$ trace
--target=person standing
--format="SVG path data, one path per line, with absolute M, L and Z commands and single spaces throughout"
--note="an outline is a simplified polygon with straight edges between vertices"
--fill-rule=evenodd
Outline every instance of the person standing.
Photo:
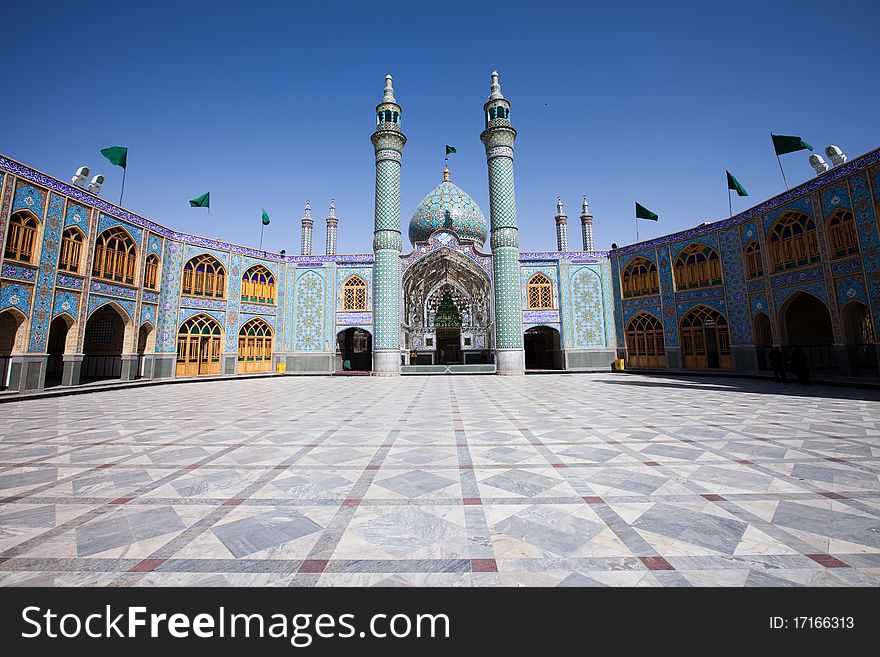
M 769 360 L 773 373 L 775 381 L 780 382 L 786 382 L 786 374 L 784 358 L 782 353 L 778 347 L 774 346 L 769 354 Z
M 790 369 L 797 377 L 800 384 L 805 385 L 809 385 L 809 370 L 807 357 L 801 346 L 796 346 L 791 353 L 790 360 Z

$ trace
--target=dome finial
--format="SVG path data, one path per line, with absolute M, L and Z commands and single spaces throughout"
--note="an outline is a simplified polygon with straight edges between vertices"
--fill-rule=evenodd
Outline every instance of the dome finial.
M 384 91 L 383 102 L 396 102 L 394 95 L 394 91 L 392 85 L 392 77 L 389 73 L 385 78 L 385 87 Z
M 450 180 L 450 173 L 449 168 L 447 163 L 444 167 L 443 176 L 443 181 L 445 182 L 449 182 Z
M 307 199 L 306 204 L 304 209 L 305 211 L 305 216 L 311 216 L 311 207 L 309 199 L 308 201 Z
M 501 89 L 499 81 L 499 75 L 496 69 L 491 74 L 492 83 L 491 84 L 489 100 L 503 99 L 504 98 L 501 92 Z
M 557 214 L 560 215 L 564 214 L 563 205 L 563 201 L 562 203 L 561 197 L 557 197 Z

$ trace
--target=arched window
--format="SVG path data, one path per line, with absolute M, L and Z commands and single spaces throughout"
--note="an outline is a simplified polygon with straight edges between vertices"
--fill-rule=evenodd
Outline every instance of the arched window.
M 159 257 L 155 254 L 150 254 L 147 258 L 145 264 L 144 287 L 154 290 L 158 290 L 159 274 Z
M 216 259 L 209 255 L 203 254 L 188 261 L 185 266 L 183 272 L 182 293 L 186 295 L 206 297 L 220 299 L 225 298 L 225 271 L 223 267 Z
M 728 324 L 725 316 L 716 310 L 703 306 L 698 306 L 690 311 L 682 318 L 680 330 L 684 367 L 700 369 L 713 368 L 731 368 L 730 343 Z
M 752 241 L 747 244 L 745 251 L 746 276 L 749 279 L 760 277 L 764 275 L 760 244 L 756 241 Z
M 34 248 L 39 225 L 35 217 L 29 212 L 22 211 L 14 213 L 10 219 L 5 249 L 5 258 L 25 262 L 35 262 Z
M 828 222 L 830 249 L 833 257 L 838 258 L 857 253 L 859 252 L 859 247 L 854 218 L 852 212 L 844 209 L 840 209 L 833 214 Z
M 203 374 L 216 374 L 220 372 L 221 329 L 219 323 L 211 317 L 204 315 L 197 315 L 184 322 L 178 331 L 176 376 L 187 376 Z
M 628 323 L 626 331 L 626 344 L 628 352 L 629 366 L 634 367 L 665 367 L 665 351 L 663 327 L 659 319 L 654 316 L 644 312 L 640 312 Z
M 70 227 L 63 232 L 61 242 L 58 269 L 75 273 L 79 272 L 82 249 L 84 237 L 82 232 L 77 227 Z
M 270 271 L 265 267 L 261 265 L 255 265 L 244 272 L 242 276 L 242 285 L 241 289 L 242 301 L 247 302 L 267 304 L 274 304 L 276 301 L 276 285 L 274 277 Z
M 122 228 L 115 227 L 106 230 L 98 236 L 96 241 L 94 262 L 92 272 L 93 277 L 134 285 L 137 254 L 135 244 L 129 235 Z
M 343 286 L 343 300 L 342 307 L 344 311 L 354 311 L 367 310 L 367 289 L 365 281 L 359 276 L 353 275 L 347 279 Z
M 771 263 L 775 272 L 806 265 L 820 261 L 820 256 L 816 228 L 813 220 L 803 213 L 792 211 L 786 211 L 774 225 L 769 236 Z
M 680 290 L 717 285 L 722 284 L 721 264 L 719 255 L 712 247 L 702 244 L 692 244 L 682 251 L 676 259 L 674 269 L 676 288 Z
M 642 257 L 636 257 L 627 264 L 622 273 L 622 290 L 624 298 L 645 296 L 659 293 L 659 284 L 658 271 L 654 262 Z
M 270 326 L 263 319 L 255 318 L 243 325 L 239 331 L 238 350 L 239 372 L 271 371 L 273 348 L 273 332 Z
M 527 291 L 528 309 L 549 309 L 553 307 L 552 282 L 548 277 L 541 273 L 537 273 L 528 281 Z

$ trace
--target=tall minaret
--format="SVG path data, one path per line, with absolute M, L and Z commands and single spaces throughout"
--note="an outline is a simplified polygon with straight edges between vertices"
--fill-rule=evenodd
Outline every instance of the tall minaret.
M 373 245 L 374 255 L 373 296 L 373 371 L 375 375 L 388 376 L 400 375 L 400 355 L 399 258 L 402 247 L 400 209 L 400 172 L 402 153 L 406 140 L 400 125 L 402 109 L 395 101 L 391 75 L 386 75 L 383 100 L 377 107 L 377 128 L 370 138 L 374 146 L 376 161 L 375 220 Z
M 564 211 L 561 197 L 557 197 L 557 214 L 555 215 L 557 244 L 557 251 L 563 252 L 568 251 L 568 245 L 567 226 L 568 218 Z
M 586 251 L 592 251 L 594 247 L 593 240 L 593 216 L 590 214 L 586 196 L 583 197 L 582 213 L 580 217 L 582 228 L 583 250 Z
M 336 216 L 335 203 L 334 199 L 331 199 L 330 203 L 329 214 L 326 220 L 327 229 L 326 234 L 326 253 L 331 255 L 336 254 L 337 244 L 337 227 L 338 221 Z
M 305 207 L 304 215 L 302 219 L 301 238 L 301 255 L 312 255 L 312 250 L 313 220 L 311 216 L 311 210 L 310 201 L 307 200 Z
M 496 372 L 502 375 L 524 374 L 524 358 L 519 273 L 518 233 L 514 184 L 513 159 L 516 131 L 509 125 L 510 103 L 502 96 L 497 70 L 491 73 L 492 84 L 488 102 L 484 106 L 485 128 L 480 137 L 486 149 L 488 167 L 491 233 L 491 246 L 494 272 Z

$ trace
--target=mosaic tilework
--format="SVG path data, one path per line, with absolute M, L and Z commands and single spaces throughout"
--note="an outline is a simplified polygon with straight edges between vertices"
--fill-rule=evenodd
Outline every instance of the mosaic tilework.
M 252 303 L 241 303 L 238 310 L 242 313 L 261 315 L 265 314 L 268 315 L 275 315 L 277 314 L 275 306 Z
M 261 265 L 270 271 L 275 278 L 277 286 L 279 278 L 279 268 L 278 263 L 272 262 L 267 260 L 250 257 L 242 257 L 241 262 L 242 275 L 253 266 Z
M 183 262 L 185 263 L 194 257 L 204 254 L 209 254 L 218 260 L 228 270 L 229 266 L 230 252 L 216 249 L 206 248 L 200 245 L 186 244 L 184 251 Z
M 692 239 L 675 242 L 669 245 L 669 251 L 672 255 L 672 262 L 674 263 L 680 252 L 692 244 L 707 245 L 719 252 L 718 237 L 718 233 L 711 233 L 701 237 L 700 239 Z
M 217 320 L 220 325 L 221 329 L 225 329 L 226 321 L 224 312 L 209 309 L 189 308 L 181 308 L 179 314 L 174 334 L 175 336 L 180 325 L 188 319 L 197 315 L 204 315 L 209 316 Z M 173 351 L 177 349 L 175 344 L 175 348 Z
M 800 291 L 809 293 L 823 301 L 827 306 L 828 300 L 827 288 L 824 281 L 800 285 L 795 287 L 773 288 L 773 298 L 777 311 L 783 302 L 791 295 Z
M 815 220 L 815 214 L 813 208 L 812 200 L 810 196 L 806 195 L 792 201 L 769 212 L 763 217 L 763 221 L 765 234 L 770 230 L 773 225 L 782 213 L 788 210 L 796 210 L 804 213 Z
M 19 181 L 15 194 L 12 209 L 13 212 L 23 209 L 31 211 L 41 222 L 44 217 L 44 208 L 46 200 L 46 192 L 25 182 Z
M 26 315 L 30 316 L 31 286 L 27 287 L 13 283 L 4 282 L 0 282 L 0 311 L 13 307 L 18 309 Z
M 611 277 L 613 288 L 613 318 L 617 344 L 622 348 L 625 344 L 624 329 L 625 331 L 624 315 L 619 264 L 621 259 L 615 257 L 611 262 L 612 273 Z
M 76 226 L 82 230 L 84 234 L 88 235 L 89 229 L 89 210 L 78 204 L 70 203 L 65 214 L 64 227 Z
M 683 303 L 677 305 L 677 311 L 679 320 L 694 308 L 701 306 L 712 308 L 716 310 L 729 319 L 726 305 L 724 301 L 720 299 L 715 300 L 710 300 L 694 301 Z
M 97 231 L 97 235 L 99 235 L 109 228 L 114 227 L 118 227 L 123 229 L 132 237 L 139 249 L 140 249 L 143 242 L 143 229 L 129 223 L 121 220 L 114 216 L 101 212 L 99 215 Z
M 180 306 L 199 308 L 218 310 L 223 311 L 227 310 L 227 300 L 213 299 L 200 297 L 180 296 Z
M 343 288 L 344 284 L 351 276 L 356 275 L 363 279 L 367 286 L 367 295 L 366 308 L 372 308 L 373 304 L 372 294 L 373 292 L 373 272 L 372 267 L 339 267 L 336 271 L 336 301 L 335 306 L 336 310 L 342 310 L 343 306 Z
M 658 319 L 661 319 L 663 314 L 660 306 L 647 306 L 649 307 L 633 308 L 628 308 L 623 311 L 623 323 L 625 327 L 632 318 L 642 312 L 644 312 L 653 316 Z
M 843 276 L 855 273 L 862 274 L 862 261 L 860 256 L 855 256 L 848 259 L 836 261 L 831 264 L 831 271 L 834 276 Z
M 571 341 L 574 347 L 579 348 L 606 347 L 604 307 L 601 275 L 589 265 L 571 270 L 571 322 L 572 330 Z
M 727 318 L 729 323 L 731 343 L 737 345 L 753 344 L 752 324 L 748 306 L 748 298 L 745 285 L 743 259 L 739 231 L 734 228 L 720 233 L 720 243 L 723 274 L 728 311 Z
M 56 291 L 54 301 L 52 307 L 52 318 L 64 313 L 68 314 L 76 321 L 79 316 L 79 294 L 63 291 Z
M 475 263 L 492 277 L 492 255 L 482 255 L 475 251 L 473 244 L 460 242 L 453 232 L 438 231 L 429 238 L 427 242 L 417 244 L 412 253 L 408 256 L 401 258 L 401 271 L 406 271 L 428 254 L 446 248 L 451 249 L 464 256 Z
M 526 266 L 520 264 L 520 292 L 521 306 L 524 311 L 528 308 L 528 282 L 535 274 L 540 273 L 550 279 L 552 284 L 552 303 L 554 308 L 560 308 L 560 287 L 558 277 L 558 265 L 555 263 L 547 263 L 549 264 L 535 266 L 533 265 Z
M 162 251 L 162 239 L 155 235 L 150 235 L 148 242 L 148 254 L 153 253 L 157 254 L 161 259 Z
M 651 295 L 647 296 L 625 299 L 622 302 L 622 307 L 626 309 L 651 306 L 651 307 L 660 305 L 660 295 Z M 683 301 L 688 299 L 679 299 Z
M 35 295 L 28 347 L 28 352 L 37 353 L 45 352 L 52 309 L 53 288 L 56 266 L 60 244 L 61 231 L 63 227 L 65 198 L 53 192 L 50 196 L 43 234 L 42 247 L 40 253 L 40 267 L 35 288 Z
M 226 315 L 226 334 L 225 349 L 226 353 L 238 352 L 238 338 L 242 275 L 244 271 L 243 266 L 242 256 L 234 253 L 230 259 L 228 283 L 228 311 Z
M 294 325 L 296 321 L 296 313 L 294 308 L 291 313 L 285 312 L 282 316 L 290 314 L 290 320 L 285 322 L 283 333 L 283 351 L 288 352 L 293 351 L 294 337 Z M 285 274 L 285 281 L 284 285 L 287 302 L 283 307 L 288 308 L 292 308 L 295 301 L 294 288 L 296 280 L 296 270 L 291 271 L 289 269 Z
M 143 290 L 141 294 L 142 296 L 142 301 L 150 303 L 158 303 L 160 296 L 160 294 L 156 292 L 148 290 Z
M 605 347 L 616 347 L 616 339 L 613 312 L 614 306 L 612 281 L 612 276 L 610 263 L 607 259 L 601 264 L 603 299 L 603 316 L 605 328 Z
M 37 268 L 32 266 L 22 265 L 14 263 L 4 263 L 2 269 L 2 277 L 33 283 L 35 281 L 37 274 Z
M 111 303 L 121 308 L 127 314 L 129 321 L 133 321 L 136 316 L 135 309 L 135 302 L 133 301 L 101 296 L 90 293 L 88 301 L 87 315 L 91 316 L 98 308 Z
M 270 326 L 272 327 L 274 332 L 276 321 L 276 317 L 272 315 L 260 314 L 242 313 L 240 317 L 240 322 L 239 326 L 243 326 L 253 319 L 259 319 L 266 322 Z M 227 350 L 232 351 L 237 350 L 237 341 L 234 349 L 230 350 L 228 346 L 227 346 Z M 235 330 L 236 341 L 238 334 L 238 329 Z M 227 345 L 229 340 L 227 338 Z
M 294 338 L 294 351 L 303 352 L 320 352 L 325 351 L 324 320 L 325 308 L 325 284 L 323 278 L 317 273 L 313 271 L 304 271 L 297 277 L 296 288 L 294 294 L 295 305 L 294 318 L 295 329 Z
M 824 212 L 824 216 L 826 219 L 835 211 L 840 208 L 852 208 L 848 191 L 844 183 L 841 185 L 834 185 L 822 190 L 821 195 L 821 201 Z
M 743 247 L 750 242 L 759 240 L 759 232 L 755 222 L 747 222 L 741 226 L 741 244 Z
M 756 280 L 752 280 L 747 283 L 747 290 L 750 292 L 755 292 L 764 291 L 766 287 L 766 282 L 762 279 L 758 279 Z
M 7 219 L 12 201 L 12 195 L 14 184 L 14 178 L 0 170 L 0 247 L 5 248 L 5 242 L 7 230 Z
M 485 243 L 488 233 L 487 222 L 481 210 L 469 195 L 452 182 L 444 181 L 422 199 L 413 214 L 409 226 L 409 240 L 414 244 L 419 241 L 425 241 L 438 229 L 446 228 L 453 231 L 464 239 L 471 239 L 481 245 Z
M 756 315 L 759 313 L 763 313 L 769 316 L 770 314 L 770 310 L 768 305 L 766 296 L 762 294 L 756 294 L 751 297 L 750 304 L 750 308 L 752 316 Z
M 869 285 L 872 316 L 875 323 L 875 329 L 880 335 L 880 235 L 878 231 L 877 219 L 868 186 L 867 177 L 863 172 L 849 179 L 850 190 L 852 194 L 853 210 L 860 241 L 866 279 Z
M 140 325 L 148 323 L 154 327 L 156 326 L 156 321 L 157 307 L 149 304 L 143 304 L 141 308 Z
M 671 262 L 668 247 L 664 246 L 657 249 L 657 263 L 660 282 L 662 313 L 661 319 L 663 323 L 665 343 L 667 347 L 679 347 L 678 321 L 674 299 L 674 286 Z
M 778 287 L 795 285 L 808 282 L 822 280 L 824 277 L 824 271 L 821 265 L 811 268 L 775 275 L 771 277 L 771 283 L 773 287 Z
M 178 385 L 115 390 L 95 394 L 14 402 L 3 407 L 9 435 L 0 445 L 0 525 L 10 529 L 0 540 L 0 585 L 85 586 L 690 586 L 880 586 L 878 392 L 812 386 L 807 389 L 765 381 L 723 379 L 600 374 L 505 377 L 300 378 L 277 377 L 198 384 L 199 405 Z M 161 408 L 163 413 L 145 418 L 143 408 Z
M 849 277 L 835 280 L 836 299 L 839 307 L 843 307 L 847 302 L 855 300 L 869 306 L 869 302 L 864 280 L 862 277 Z
M 174 353 L 176 349 L 177 326 L 182 267 L 183 245 L 178 242 L 168 242 L 165 247 L 161 272 L 162 277 L 157 331 L 156 348 L 156 353 Z
M 725 296 L 725 289 L 719 286 L 717 287 L 693 289 L 675 293 L 674 297 L 677 302 L 681 302 L 696 301 L 710 299 L 723 299 Z M 638 299 L 632 300 L 637 301 Z
M 392 249 L 382 249 L 375 253 L 373 288 L 373 319 L 374 325 L 373 346 L 374 350 L 384 349 L 389 350 L 400 349 L 400 321 L 399 262 L 398 252 Z
M 89 287 L 89 291 L 108 296 L 116 296 L 131 299 L 136 299 L 138 290 L 134 288 L 104 282 L 96 280 L 91 280 Z

